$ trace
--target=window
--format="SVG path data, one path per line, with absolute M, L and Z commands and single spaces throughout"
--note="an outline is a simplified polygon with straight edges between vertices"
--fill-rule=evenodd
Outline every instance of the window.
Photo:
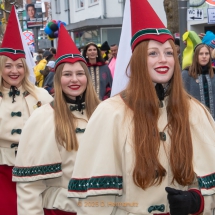
M 69 0 L 64 0 L 65 9 L 64 7 L 65 11 L 69 10 Z
M 60 0 L 55 0 L 55 2 L 56 14 L 60 14 L 61 13 L 60 6 Z
M 84 0 L 77 0 L 77 8 L 83 8 L 84 6 Z
M 80 31 L 74 32 L 74 39 L 76 46 L 80 47 L 85 45 L 90 42 L 93 42 L 97 44 L 97 43 L 101 43 L 100 36 L 100 29 L 94 29 L 96 30 Z
M 98 3 L 100 1 L 98 0 L 90 0 L 90 4 Z

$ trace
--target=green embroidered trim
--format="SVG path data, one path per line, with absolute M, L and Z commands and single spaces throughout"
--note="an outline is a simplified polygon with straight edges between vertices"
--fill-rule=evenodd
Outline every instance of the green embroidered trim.
M 13 171 L 13 176 L 22 177 L 29 177 L 39 175 L 44 175 L 48 174 L 57 173 L 62 171 L 61 168 L 61 163 L 56 163 L 58 164 L 53 164 L 41 166 L 25 167 L 14 167 L 12 173 Z
M 211 189 L 215 187 L 215 173 L 212 173 L 212 174 L 202 177 L 197 177 L 198 181 L 198 182 L 200 189 Z
M 70 105 L 70 110 L 73 111 L 78 111 L 78 105 Z M 86 108 L 84 104 L 81 104 L 81 108 L 82 110 Z
M 26 53 L 22 50 L 17 49 L 5 48 L 0 48 L 0 54 L 2 52 L 6 52 L 16 54 L 24 54 Z
M 92 190 L 109 189 L 114 189 L 121 190 L 122 188 L 122 184 L 123 180 L 122 176 L 102 176 L 100 177 L 94 177 L 87 179 L 76 179 L 72 178 L 69 183 L 68 188 L 69 191 L 82 192 L 87 192 L 88 190 Z
M 23 129 L 12 129 L 11 133 L 13 136 L 14 133 L 21 134 L 22 130 Z
M 3 97 L 3 95 L 1 91 L 0 93 L 0 97 Z
M 85 131 L 85 129 L 77 128 L 75 130 L 76 133 L 84 133 Z
M 56 60 L 55 65 L 56 65 L 61 61 L 67 58 L 80 58 L 84 60 L 84 62 L 86 62 L 83 56 L 82 56 L 78 54 L 67 54 L 65 55 L 64 55 L 60 57 Z
M 12 117 L 15 116 L 21 117 L 22 115 L 23 114 L 19 111 L 20 112 L 11 112 L 11 115 Z
M 23 92 L 23 96 L 25 97 L 29 95 L 30 93 L 28 91 L 24 91 L 26 92 Z
M 151 206 L 148 208 L 148 212 L 151 213 L 153 211 L 157 211 L 155 210 L 162 212 L 164 212 L 165 208 L 165 205 L 163 204 L 161 205 L 157 205 Z
M 18 97 L 20 95 L 20 91 L 18 90 L 16 90 L 15 93 Z M 10 90 L 9 95 L 10 98 L 13 94 Z
M 131 42 L 131 46 L 132 46 L 136 39 L 137 39 L 141 36 L 149 34 L 159 35 L 162 34 L 167 34 L 171 36 L 172 36 L 171 32 L 167 29 L 145 29 L 138 31 L 132 38 Z

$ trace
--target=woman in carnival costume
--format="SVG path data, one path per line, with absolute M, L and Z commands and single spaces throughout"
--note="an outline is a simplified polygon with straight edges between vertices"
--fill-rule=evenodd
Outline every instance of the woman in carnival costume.
M 166 214 L 177 215 L 200 214 L 209 215 L 214 206 L 215 180 L 215 125 L 213 119 L 205 107 L 195 99 L 186 93 L 183 87 L 179 63 L 177 58 L 177 54 L 171 33 L 163 24 L 155 13 L 148 1 L 131 0 L 125 4 L 131 4 L 132 41 L 131 39 L 132 54 L 129 64 L 130 71 L 129 76 L 129 82 L 125 90 L 116 96 L 101 103 L 95 111 L 88 124 L 78 152 L 72 177 L 69 184 L 68 191 L 69 197 L 80 199 L 78 214 L 92 215 L 97 214 L 107 215 L 111 214 L 124 215 L 133 215 Z
M 0 192 L 0 214 L 11 215 L 17 215 L 17 208 L 16 183 L 12 182 L 12 169 L 15 163 L 15 157 L 23 127 L 27 120 L 35 109 L 47 103 L 51 102 L 54 99 L 48 94 L 46 90 L 35 87 L 29 80 L 30 73 L 26 61 L 26 57 L 19 31 L 18 22 L 16 15 L 15 8 L 12 7 L 6 30 L 0 50 L 0 120 Z M 15 35 L 12 39 L 12 35 Z
M 182 76 L 185 88 L 190 95 L 191 95 L 198 100 L 203 104 L 209 108 L 212 115 L 215 120 L 215 94 L 212 92 L 215 92 L 215 84 L 214 69 L 212 66 L 211 55 L 209 46 L 201 43 L 196 46 L 194 50 L 193 60 L 191 65 L 187 70 L 183 70 L 182 72 Z
M 93 87 L 86 63 L 63 25 L 61 25 L 60 29 L 57 54 L 56 58 L 54 82 L 55 94 L 54 100 L 52 103 L 45 105 L 36 111 L 34 113 L 24 127 L 16 160 L 15 166 L 13 170 L 13 181 L 17 181 L 18 207 L 18 211 L 19 215 L 72 215 L 76 213 L 77 204 L 77 200 L 72 200 L 67 198 L 67 189 L 70 177 L 73 171 L 73 168 L 79 143 L 83 135 L 87 123 L 92 113 L 99 103 L 99 101 Z
M 83 51 L 83 56 L 86 60 L 89 71 L 92 78 L 94 88 L 100 100 L 104 100 L 110 97 L 112 84 L 112 78 L 111 73 L 109 67 L 105 63 L 101 55 L 101 53 L 98 47 L 95 43 L 91 42 L 90 41 L 85 47 Z

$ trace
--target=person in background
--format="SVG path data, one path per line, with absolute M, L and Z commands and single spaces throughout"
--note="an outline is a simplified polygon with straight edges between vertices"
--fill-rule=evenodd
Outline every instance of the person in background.
M 39 49 L 37 53 L 43 55 L 44 51 L 41 49 Z
M 36 57 L 35 65 L 36 64 L 37 65 L 43 58 L 42 54 L 38 54 Z
M 92 77 L 93 85 L 100 100 L 104 100 L 110 97 L 112 84 L 112 78 L 110 70 L 108 66 L 106 65 L 96 44 L 91 42 L 86 45 L 83 51 L 83 57 L 86 59 L 88 68 L 91 76 Z
M 193 61 L 191 65 L 187 70 L 183 70 L 182 72 L 182 76 L 185 88 L 190 95 L 191 95 L 198 100 L 203 104 L 209 108 L 212 115 L 215 120 L 215 94 L 212 92 L 215 92 L 215 83 L 214 70 L 212 66 L 211 58 L 210 49 L 206 44 L 200 44 L 196 46 L 194 50 Z
M 15 163 L 15 158 L 19 143 L 22 130 L 26 122 L 34 110 L 47 103 L 51 102 L 53 99 L 46 90 L 37 87 L 29 81 L 30 72 L 26 62 L 26 57 L 22 43 L 21 36 L 18 27 L 18 23 L 14 6 L 13 6 L 9 17 L 7 26 L 2 43 L 2 47 L 0 49 L 0 215 L 18 215 L 17 210 L 17 204 L 16 183 L 12 182 L 12 169 Z M 15 35 L 12 40 L 11 35 Z M 24 153 L 22 156 L 26 156 Z
M 212 67 L 215 68 L 215 50 L 214 48 L 211 54 Z
M 44 76 L 43 88 L 44 86 L 45 81 L 46 83 L 46 79 L 50 71 L 50 70 L 47 65 L 46 65 L 44 69 L 39 72 Z M 55 63 L 56 58 L 55 60 L 56 53 L 56 49 L 52 47 L 52 48 L 49 49 L 49 53 L 50 52 L 52 56 L 49 60 L 50 61 L 54 61 Z
M 79 148 L 72 176 L 68 188 L 68 197 L 79 198 L 78 214 L 125 215 L 125 214 L 152 215 L 181 215 L 196 214 L 211 215 L 215 204 L 215 181 L 211 179 L 215 178 L 215 122 L 205 107 L 184 90 L 181 76 L 181 72 L 173 37 L 153 9 L 148 1 L 130 0 L 131 10 L 131 22 L 132 36 L 131 43 L 132 55 L 126 72 L 129 76 L 129 82 L 125 89 L 117 95 L 101 103 L 95 111 L 89 121 Z M 96 206 L 90 207 L 92 201 Z M 85 202 L 89 203 L 89 207 L 85 206 Z
M 108 54 L 110 50 L 110 47 L 107 41 L 106 41 L 101 45 L 100 49 L 102 58 L 103 58 L 106 64 L 108 64 L 109 57 Z
M 50 53 L 54 56 L 49 60 L 53 61 L 57 60 L 55 59 L 56 57 L 56 49 L 53 47 L 52 47 L 49 49 Z
M 45 89 L 50 93 L 48 94 L 52 94 L 52 96 L 54 92 L 53 85 L 53 81 L 55 73 L 55 68 L 54 70 L 55 65 L 55 61 L 49 61 L 46 67 L 48 67 L 49 71 L 49 72 L 44 82 L 44 89 Z
M 77 210 L 78 204 L 77 199 L 67 199 L 67 191 L 70 175 L 72 174 L 76 156 L 79 146 L 79 142 L 82 138 L 85 128 L 90 117 L 99 103 L 97 96 L 93 87 L 89 72 L 84 59 L 80 54 L 78 50 L 64 26 L 62 24 L 59 31 L 58 48 L 56 57 L 55 74 L 54 80 L 55 94 L 54 101 L 42 107 L 35 112 L 25 125 L 20 142 L 20 146 L 16 159 L 16 164 L 13 170 L 13 181 L 17 181 L 18 205 L 18 215 L 75 215 Z
M 180 48 L 180 38 L 175 38 L 174 43 L 175 41 L 175 45 L 178 55 L 178 57 L 180 65 L 181 65 L 181 61 Z
M 109 62 L 108 66 L 111 72 L 112 78 L 114 78 L 114 75 L 116 62 L 118 50 L 118 45 L 114 44 L 110 46 L 110 51 L 112 55 L 112 57 L 109 61 Z
M 34 67 L 34 71 L 36 79 L 36 86 L 41 87 L 43 87 L 44 78 L 45 78 L 47 74 L 42 74 L 41 71 L 43 71 L 45 68 L 47 64 L 47 63 L 53 56 L 49 51 L 45 51 L 43 54 L 43 59 Z

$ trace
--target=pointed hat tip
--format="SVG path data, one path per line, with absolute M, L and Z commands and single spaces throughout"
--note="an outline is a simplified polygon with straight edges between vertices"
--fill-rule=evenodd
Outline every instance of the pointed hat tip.
M 146 0 L 142 1 L 138 0 L 130 0 L 131 10 L 131 20 L 132 34 L 132 38 L 131 42 L 132 50 L 141 42 L 147 40 L 155 40 L 159 42 L 163 43 L 169 39 L 173 40 L 173 37 L 171 33 L 164 25 L 157 14 L 154 10 L 150 3 Z
M 3 55 L 8 57 L 12 59 L 12 60 L 16 60 L 20 58 L 25 58 L 25 54 L 22 42 L 21 35 L 21 31 L 20 33 L 18 22 L 19 22 L 17 18 L 15 6 L 13 5 L 11 9 L 10 16 L 9 14 L 8 22 L 5 33 L 3 38 L 2 45 L 0 49 L 0 55 Z M 16 35 L 16 36 L 12 38 L 12 35 Z
M 80 52 L 76 46 L 69 33 L 63 24 L 60 25 L 60 26 L 58 42 L 57 54 L 56 55 L 57 61 L 56 59 L 55 69 L 62 63 L 74 63 L 78 61 L 82 61 L 82 62 L 86 63 L 86 62 L 83 56 L 81 56 Z

